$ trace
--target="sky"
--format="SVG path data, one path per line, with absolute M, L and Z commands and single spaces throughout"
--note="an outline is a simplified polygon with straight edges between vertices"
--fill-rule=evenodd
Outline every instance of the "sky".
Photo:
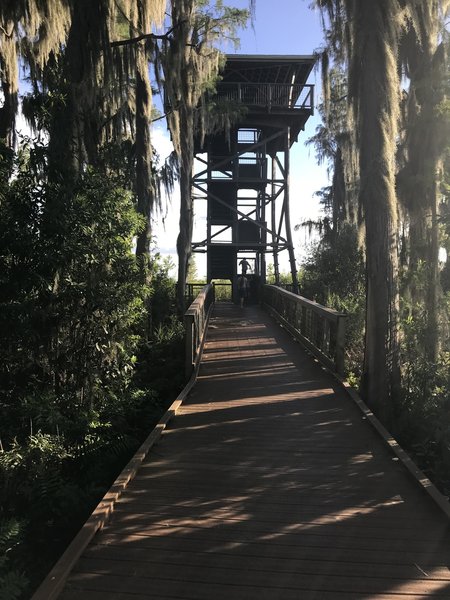
M 237 50 L 230 46 L 224 49 L 227 53 L 252 54 L 310 55 L 322 45 L 322 34 L 319 13 L 309 8 L 310 0 L 256 0 L 256 12 L 254 22 L 245 29 L 238 31 L 240 46 Z M 328 183 L 325 166 L 317 166 L 314 147 L 305 147 L 305 141 L 313 135 L 320 120 L 316 111 L 315 115 L 308 120 L 305 131 L 300 134 L 298 141 L 291 149 L 291 173 L 290 196 L 291 222 L 293 226 L 309 219 L 317 218 L 320 211 L 318 200 L 314 194 Z M 156 247 L 163 257 L 170 255 L 176 263 L 176 252 L 175 247 L 178 228 L 178 216 L 179 204 L 178 195 L 174 194 L 170 201 L 168 215 L 163 226 L 160 219 L 155 225 L 155 239 Z M 153 141 L 162 157 L 167 156 L 171 150 L 171 146 L 164 122 L 160 122 L 153 128 L 152 135 Z M 306 255 L 305 242 L 308 243 L 306 229 L 293 232 L 296 255 L 298 263 Z M 205 277 L 206 263 L 204 255 L 196 254 L 196 264 L 199 277 Z M 320 90 L 320 72 L 313 71 L 308 82 L 316 85 L 316 99 Z M 205 226 L 199 221 L 194 229 L 194 240 L 204 238 Z M 248 4 L 247 0 L 229 0 L 227 4 L 239 8 L 247 8 Z M 282 271 L 289 271 L 287 251 L 280 254 Z

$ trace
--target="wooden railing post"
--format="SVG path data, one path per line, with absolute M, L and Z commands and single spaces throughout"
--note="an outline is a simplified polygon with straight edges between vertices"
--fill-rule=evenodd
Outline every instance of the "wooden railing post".
M 345 337 L 346 321 L 346 317 L 342 315 L 338 317 L 337 325 L 336 338 L 335 361 L 336 371 L 338 374 L 343 376 L 345 373 Z

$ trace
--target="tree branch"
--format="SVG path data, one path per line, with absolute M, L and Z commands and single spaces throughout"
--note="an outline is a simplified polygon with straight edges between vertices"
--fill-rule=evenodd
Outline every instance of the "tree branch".
M 168 34 L 161 35 L 149 34 L 142 34 L 133 38 L 121 40 L 114 41 L 110 43 L 110 47 L 116 47 L 135 44 L 143 40 L 154 39 L 167 39 Z
M 123 40 L 119 40 L 111 42 L 110 45 L 111 47 L 115 47 L 134 44 L 144 40 L 152 39 L 153 40 L 168 40 L 175 29 L 181 26 L 185 21 L 181 21 L 175 25 L 164 34 L 158 35 L 152 33 L 146 34 L 142 34 L 133 38 Z

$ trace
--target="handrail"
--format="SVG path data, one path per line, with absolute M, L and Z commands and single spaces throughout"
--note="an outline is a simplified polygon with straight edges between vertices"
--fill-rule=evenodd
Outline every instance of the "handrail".
M 232 101 L 236 101 L 245 105 L 252 106 L 260 106 L 270 108 L 275 107 L 293 109 L 303 109 L 312 110 L 314 101 L 314 85 L 310 84 L 302 85 L 298 84 L 261 83 L 239 82 L 220 82 L 217 88 L 217 96 Z
M 196 298 L 198 294 L 202 291 L 206 284 L 205 282 L 197 283 L 191 283 L 187 282 L 185 285 L 185 307 L 189 307 Z
M 263 303 L 272 315 L 280 322 L 323 363 L 329 368 L 339 374 L 344 376 L 344 356 L 346 315 L 325 307 L 315 302 L 273 285 L 264 285 L 263 290 Z
M 185 346 L 186 350 L 185 363 L 185 367 L 186 377 L 190 376 L 199 358 L 201 346 L 205 335 L 210 312 L 214 302 L 214 286 L 211 284 L 207 284 L 203 288 L 184 314 L 185 334 Z

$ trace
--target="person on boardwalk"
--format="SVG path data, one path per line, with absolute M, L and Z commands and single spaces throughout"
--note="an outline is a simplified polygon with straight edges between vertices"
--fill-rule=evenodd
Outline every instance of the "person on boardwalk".
M 249 286 L 249 282 L 247 278 L 245 276 L 243 272 L 238 278 L 237 283 L 238 290 L 239 294 L 240 303 L 240 307 L 243 308 L 245 299 L 247 298 L 248 294 Z

